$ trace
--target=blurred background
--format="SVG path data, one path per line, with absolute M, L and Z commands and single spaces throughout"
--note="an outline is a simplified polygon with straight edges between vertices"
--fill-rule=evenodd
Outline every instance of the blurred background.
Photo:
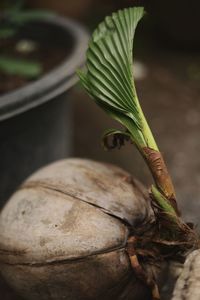
M 27 9 L 42 9 L 56 13 L 64 17 L 74 19 L 87 27 L 90 33 L 104 16 L 120 8 L 137 5 L 144 5 L 147 12 L 137 31 L 134 50 L 136 84 L 139 97 L 154 134 L 168 165 L 174 181 L 181 208 L 186 219 L 198 224 L 200 208 L 200 90 L 200 20 L 199 15 L 200 3 L 194 0 L 186 1 L 169 1 L 149 0 L 145 1 L 111 0 L 76 0 L 72 1 L 62 0 L 26 0 L 23 5 Z M 110 152 L 105 152 L 100 143 L 101 134 L 105 129 L 116 126 L 112 120 L 92 102 L 78 83 L 71 93 L 69 101 L 73 107 L 70 117 L 73 124 L 70 130 L 71 147 L 70 154 L 72 156 L 87 158 L 114 163 L 129 171 L 148 186 L 153 181 L 143 161 L 133 146 L 128 144 L 120 150 L 114 150 Z M 3 1 L 1 5 L 2 9 L 8 1 Z M 63 53 L 60 53 L 62 61 Z
M 136 85 L 140 101 L 162 153 L 165 158 L 174 182 L 180 207 L 186 220 L 199 226 L 200 200 L 200 63 L 200 20 L 199 16 L 200 2 L 193 0 L 188 1 L 170 0 L 166 1 L 154 0 L 139 1 L 117 0 L 76 0 L 72 1 L 62 0 L 27 0 L 23 2 L 23 8 L 31 10 L 38 9 L 53 12 L 65 18 L 71 18 L 84 26 L 90 34 L 96 26 L 105 16 L 118 9 L 136 5 L 144 5 L 147 13 L 137 30 L 134 47 L 135 73 Z M 54 132 L 54 137 L 46 141 L 44 132 L 38 142 L 37 154 L 44 157 L 40 144 L 42 140 L 46 143 L 48 151 L 55 149 L 56 154 L 48 158 L 48 153 L 46 153 L 47 163 L 66 156 L 72 156 L 86 158 L 113 163 L 127 170 L 142 181 L 147 187 L 151 185 L 152 179 L 147 168 L 142 159 L 133 146 L 129 144 L 125 145 L 121 150 L 105 151 L 101 145 L 101 135 L 105 129 L 119 126 L 106 115 L 87 95 L 80 85 L 76 84 L 67 96 L 62 95 L 62 99 L 70 103 L 70 109 L 63 104 L 59 110 L 55 109 L 54 104 L 60 100 L 53 100 L 47 119 L 51 122 L 51 127 L 45 120 L 46 105 L 41 106 L 34 117 L 26 116 L 25 122 L 31 121 L 31 127 L 37 126 L 37 118 L 41 117 L 43 121 L 42 125 L 36 129 L 39 133 L 45 125 L 49 131 Z M 0 131 L 1 143 L 0 149 L 1 161 L 1 184 L 0 197 L 4 198 L 4 186 L 15 177 L 15 185 L 5 193 L 7 198 L 24 178 L 18 177 L 19 172 L 16 159 L 13 163 L 8 156 L 9 149 L 18 154 L 19 166 L 24 168 L 33 161 L 34 151 L 31 143 L 25 150 L 30 152 L 29 159 L 25 163 L 19 161 L 23 155 L 13 143 L 9 147 Z M 28 80 L 22 80 L 12 74 L 8 77 L 0 56 L 0 102 L 6 94 L 26 84 Z M 53 37 L 54 46 L 59 44 L 56 54 L 49 52 L 45 49 L 45 55 L 39 56 L 43 62 L 48 55 L 48 65 L 50 69 L 62 63 L 68 48 L 64 41 L 56 42 L 56 36 L 51 31 L 47 34 Z M 0 121 L 0 128 L 8 135 L 17 137 L 14 131 L 16 124 L 20 123 L 18 118 L 10 118 L 12 124 L 8 134 L 5 130 L 8 124 L 4 121 Z M 4 9 L 8 10 L 17 1 L 1 1 L 1 19 Z M 2 166 L 6 158 L 13 166 L 12 172 L 8 174 Z M 0 55 L 5 52 L 5 38 L 0 37 Z M 40 71 L 36 65 L 32 65 L 33 74 L 27 74 L 26 70 L 22 70 L 27 76 L 31 76 Z M 59 122 L 63 130 L 61 142 L 57 142 L 56 137 L 60 132 Z M 26 176 L 37 169 L 37 163 L 32 169 L 27 167 Z M 30 44 L 22 43 L 20 49 L 30 50 Z M 4 299 L 14 299 L 10 293 L 5 293 Z M 24 135 L 20 135 L 20 144 L 24 144 Z M 20 132 L 26 127 L 26 123 L 21 124 Z M 52 115 L 55 111 L 59 112 L 56 116 Z M 4 181 L 5 173 L 8 178 Z M 38 80 L 31 77 L 31 81 Z M 43 165 L 43 160 L 38 166 Z M 19 69 L 15 61 L 15 67 Z M 30 70 L 30 63 L 27 68 Z

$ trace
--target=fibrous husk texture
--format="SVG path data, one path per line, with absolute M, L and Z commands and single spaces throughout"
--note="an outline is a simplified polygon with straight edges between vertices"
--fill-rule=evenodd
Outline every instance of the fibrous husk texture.
M 176 283 L 172 300 L 200 300 L 200 250 L 194 250 L 188 257 L 184 265 L 183 269 L 179 278 Z
M 148 288 L 137 279 L 131 267 L 129 257 L 126 250 L 126 245 L 130 230 L 134 233 L 134 228 L 140 227 L 153 217 L 150 202 L 143 187 L 126 172 L 119 168 L 111 165 L 94 162 L 89 160 L 73 159 L 68 159 L 53 164 L 39 171 L 27 180 L 8 202 L 1 213 L 0 218 L 0 270 L 7 282 L 26 298 L 32 300 L 38 299 L 43 300 L 51 299 L 56 300 L 64 299 L 69 300 L 113 300 L 130 300 L 151 299 L 151 294 Z M 146 272 L 153 272 L 151 267 L 147 265 Z

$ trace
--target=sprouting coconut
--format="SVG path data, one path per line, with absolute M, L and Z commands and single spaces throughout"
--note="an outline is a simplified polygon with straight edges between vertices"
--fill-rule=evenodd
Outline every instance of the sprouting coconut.
M 149 291 L 137 280 L 132 271 L 127 249 L 127 245 L 130 229 L 137 228 L 141 230 L 145 226 L 145 222 L 153 217 L 150 202 L 143 187 L 127 173 L 116 167 L 87 160 L 75 159 L 68 159 L 53 164 L 39 171 L 28 180 L 24 184 L 10 200 L 2 212 L 0 222 L 0 248 L 1 272 L 10 284 L 27 299 L 77 299 L 117 299 L 117 296 L 125 294 L 122 299 L 132 299 L 133 295 L 138 299 L 143 295 L 142 299 L 150 299 Z M 148 272 L 155 272 L 153 267 L 147 263 Z
M 181 219 L 172 182 L 166 166 L 143 113 L 137 96 L 133 78 L 133 62 L 132 55 L 133 39 L 136 27 L 144 12 L 143 7 L 126 9 L 106 18 L 99 26 L 92 36 L 87 53 L 87 72 L 79 74 L 84 87 L 101 108 L 122 125 L 123 129 L 111 129 L 106 132 L 103 139 L 105 147 L 112 148 L 122 145 L 127 139 L 134 143 L 147 163 L 152 173 L 155 183 L 148 194 L 144 188 L 126 172 L 117 167 L 87 160 L 69 159 L 51 165 L 39 171 L 29 178 L 7 203 L 0 216 L 0 256 L 1 272 L 9 284 L 19 293 L 27 299 L 54 300 L 142 300 L 159 299 L 158 279 L 163 263 L 172 258 L 183 262 L 188 253 L 199 247 L 199 240 L 194 230 Z

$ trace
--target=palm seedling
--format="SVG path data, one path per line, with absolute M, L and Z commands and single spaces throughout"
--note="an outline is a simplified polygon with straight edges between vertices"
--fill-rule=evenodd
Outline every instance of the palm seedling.
M 147 238 L 145 233 L 140 239 L 146 240 L 146 244 L 157 244 L 156 251 L 159 249 L 159 253 L 164 256 L 176 258 L 183 258 L 189 250 L 196 248 L 199 244 L 198 239 L 195 233 L 191 227 L 184 223 L 180 216 L 173 184 L 162 155 L 156 143 L 143 112 L 138 98 L 134 82 L 133 71 L 133 41 L 136 28 L 138 23 L 144 15 L 144 10 L 141 6 L 136 8 L 131 8 L 115 13 L 110 17 L 106 17 L 104 22 L 102 22 L 94 32 L 87 51 L 87 57 L 86 72 L 79 71 L 79 76 L 82 84 L 88 93 L 101 108 L 112 118 L 119 122 L 123 127 L 123 129 L 110 129 L 105 132 L 103 138 L 103 143 L 106 148 L 112 148 L 123 145 L 125 140 L 130 140 L 137 148 L 145 160 L 153 176 L 155 183 L 150 190 L 150 196 L 152 200 L 152 205 L 155 215 L 155 222 L 151 238 Z M 111 144 L 109 142 L 109 137 L 113 138 Z M 157 292 L 153 291 L 156 299 Z
M 143 7 L 126 9 L 106 18 L 95 31 L 91 39 L 87 53 L 86 73 L 79 71 L 81 82 L 91 96 L 103 110 L 122 125 L 123 129 L 111 129 L 106 131 L 103 138 L 105 147 L 122 146 L 125 140 L 129 140 L 135 145 L 149 166 L 155 182 L 147 196 L 143 187 L 128 173 L 117 167 L 81 159 L 69 159 L 50 165 L 31 176 L 10 199 L 0 214 L 0 271 L 9 284 L 25 298 L 32 300 L 38 299 L 43 300 L 141 300 L 160 299 L 157 281 L 159 272 L 158 267 L 162 266 L 162 262 L 172 258 L 183 261 L 188 253 L 199 246 L 199 240 L 194 230 L 181 219 L 172 182 L 163 159 L 141 108 L 134 85 L 132 52 L 135 29 L 144 12 Z

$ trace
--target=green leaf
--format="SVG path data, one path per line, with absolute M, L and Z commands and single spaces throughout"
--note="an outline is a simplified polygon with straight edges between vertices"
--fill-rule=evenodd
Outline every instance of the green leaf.
M 15 35 L 17 30 L 13 28 L 9 27 L 5 27 L 7 28 L 0 28 L 0 39 L 6 39 L 11 37 Z
M 176 223 L 177 221 L 177 216 L 176 212 L 172 206 L 164 196 L 165 195 L 161 194 L 159 190 L 153 185 L 152 184 L 151 191 L 152 193 L 154 198 L 157 202 L 162 210 L 168 214 L 171 218 L 171 219 L 175 220 Z
M 166 167 L 140 105 L 137 95 L 134 82 L 133 71 L 134 66 L 133 61 L 133 42 L 136 28 L 144 13 L 144 7 L 137 7 L 120 10 L 104 20 L 93 33 L 87 52 L 86 59 L 86 72 L 79 71 L 78 74 L 83 85 L 89 94 L 100 107 L 111 117 L 120 123 L 125 129 L 132 142 L 135 144 L 147 163 L 155 180 L 157 186 L 163 194 L 154 193 L 162 210 L 170 214 L 174 212 L 172 203 L 176 202 L 174 188 Z M 112 147 L 123 144 L 125 133 L 117 130 L 111 130 L 105 136 L 104 140 L 109 148 L 108 139 L 110 135 L 114 136 Z M 150 156 L 146 149 L 150 150 Z
M 22 59 L 13 58 L 13 57 L 4 56 L 0 56 L 0 70 L 7 74 L 12 75 L 19 75 L 26 78 L 37 78 L 42 72 L 42 68 L 40 63 L 39 62 Z
M 133 76 L 133 59 L 132 55 L 133 49 L 133 40 L 136 28 L 138 23 L 144 14 L 144 9 L 140 7 L 121 10 L 116 13 L 113 13 L 111 17 L 106 17 L 104 21 L 98 27 L 93 34 L 87 53 L 87 73 L 79 72 L 78 74 L 83 85 L 95 101 L 113 118 L 125 126 L 131 135 L 131 139 L 137 146 L 140 149 L 148 146 L 157 150 L 157 147 L 140 106 L 135 87 Z
M 41 20 L 47 17 L 54 15 L 52 12 L 39 10 L 24 10 L 22 11 L 8 11 L 7 16 L 8 20 L 16 25 L 22 25 L 25 23 L 33 21 Z

